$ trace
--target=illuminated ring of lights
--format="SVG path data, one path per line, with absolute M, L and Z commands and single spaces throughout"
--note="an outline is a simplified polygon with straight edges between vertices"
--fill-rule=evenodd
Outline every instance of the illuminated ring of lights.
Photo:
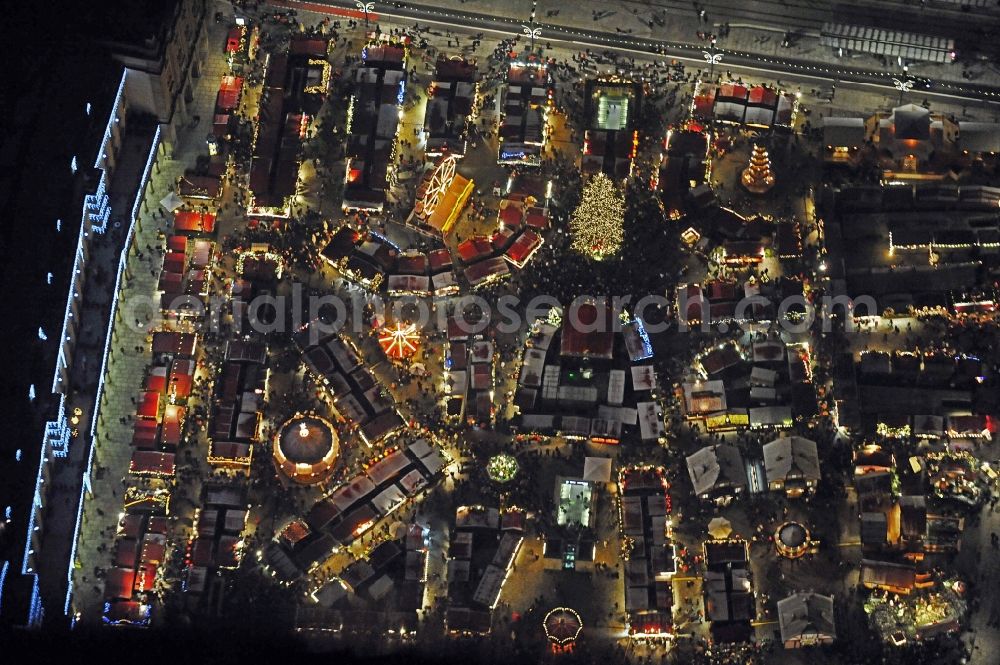
M 562 646 L 575 642 L 583 628 L 583 623 L 579 614 L 571 608 L 565 607 L 557 607 L 548 612 L 543 620 L 543 628 L 548 639 L 555 644 Z M 571 636 L 561 637 L 552 634 L 549 629 L 549 623 L 551 618 L 557 614 L 569 614 L 575 620 L 577 625 L 575 631 Z M 557 618 L 561 626 L 565 618 Z

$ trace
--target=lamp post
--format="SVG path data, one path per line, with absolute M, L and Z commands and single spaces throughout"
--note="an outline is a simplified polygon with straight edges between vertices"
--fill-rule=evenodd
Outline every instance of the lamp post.
M 374 12 L 375 2 L 363 2 L 360 0 L 355 0 L 356 7 L 364 13 L 365 23 L 367 29 L 369 25 L 369 13 Z
M 716 38 L 713 36 L 711 40 L 711 51 L 702 51 L 703 57 L 710 65 L 710 78 L 714 83 L 714 66 L 721 62 L 723 54 L 715 52 Z
M 909 91 L 913 88 L 914 84 L 913 80 L 893 78 L 892 80 L 894 87 L 900 91 L 899 99 L 899 103 L 901 106 L 903 99 L 903 94 Z
M 541 28 L 535 28 L 534 23 L 537 4 L 537 0 L 533 5 L 528 25 L 523 24 L 521 25 L 523 33 L 530 38 L 530 50 L 533 54 L 535 40 L 540 38 L 541 34 Z

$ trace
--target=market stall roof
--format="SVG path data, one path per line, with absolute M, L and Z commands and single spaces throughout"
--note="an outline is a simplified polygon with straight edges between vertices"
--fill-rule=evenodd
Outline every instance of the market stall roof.
M 137 410 L 137 416 L 145 418 L 158 419 L 161 393 L 153 391 L 142 391 L 139 396 Z
M 175 213 L 174 224 L 175 231 L 184 232 L 212 233 L 215 231 L 216 217 L 213 213 L 207 213 L 191 211 L 182 211 Z
M 474 236 L 458 244 L 457 249 L 459 256 L 467 265 L 483 259 L 493 254 L 493 248 L 488 237 L 482 236 Z
M 864 144 L 866 135 L 864 119 L 851 117 L 828 117 L 823 119 L 824 144 L 833 147 L 843 147 L 852 148 L 859 147 Z
M 522 268 L 533 255 L 543 245 L 543 240 L 541 236 L 534 231 L 529 229 L 521 233 L 510 246 L 505 253 L 504 258 L 517 267 Z
M 185 333 L 170 331 L 158 331 L 153 334 L 153 340 L 152 349 L 154 354 L 171 354 L 180 357 L 191 357 L 194 353 L 197 340 L 197 335 L 190 333 Z
M 565 319 L 562 326 L 562 333 L 560 351 L 560 355 L 564 357 L 585 357 L 607 359 L 612 358 L 614 333 L 610 321 L 610 312 L 605 308 L 599 309 L 593 304 L 586 303 L 577 307 L 575 320 L 572 312 Z M 598 321 L 603 315 L 604 321 Z
M 129 471 L 129 473 L 135 474 L 165 476 L 173 476 L 175 468 L 175 457 L 174 453 L 140 450 L 136 450 L 132 455 Z
M 136 570 L 122 567 L 115 567 L 108 571 L 105 578 L 105 599 L 121 599 L 128 600 L 132 598 L 135 581 Z
M 440 272 L 450 270 L 453 264 L 451 254 L 447 249 L 442 248 L 430 251 L 427 256 L 430 264 L 430 270 L 432 274 L 436 274 Z
M 502 278 L 508 276 L 510 272 L 504 259 L 500 257 L 492 257 L 469 266 L 465 271 L 464 275 L 472 287 L 476 287 L 490 280 Z

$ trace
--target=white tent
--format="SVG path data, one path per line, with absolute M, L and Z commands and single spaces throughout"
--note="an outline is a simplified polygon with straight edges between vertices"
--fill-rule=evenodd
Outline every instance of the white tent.
M 160 201 L 160 205 L 171 212 L 175 211 L 184 205 L 184 201 L 176 192 L 172 191 Z
M 612 459 L 603 457 L 586 457 L 584 466 L 583 479 L 587 481 L 598 483 L 605 483 L 609 482 L 611 478 Z

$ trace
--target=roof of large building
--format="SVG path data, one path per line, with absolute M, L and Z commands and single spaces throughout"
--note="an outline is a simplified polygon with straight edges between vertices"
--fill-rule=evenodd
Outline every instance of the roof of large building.
M 825 637 L 823 636 L 836 637 L 836 632 L 833 605 L 833 596 L 826 596 L 810 592 L 800 592 L 778 601 L 777 606 L 781 637 L 783 642 L 808 636 Z
M 735 446 L 722 444 L 711 446 L 707 446 L 686 458 L 688 469 L 696 494 L 705 494 L 722 485 L 746 487 L 746 477 L 742 457 L 739 451 Z
M 766 476 L 769 483 L 778 480 L 784 480 L 790 477 L 803 477 L 807 479 L 816 480 L 820 479 L 820 466 L 816 442 L 799 436 L 791 436 L 779 438 L 763 446 L 763 450 Z

